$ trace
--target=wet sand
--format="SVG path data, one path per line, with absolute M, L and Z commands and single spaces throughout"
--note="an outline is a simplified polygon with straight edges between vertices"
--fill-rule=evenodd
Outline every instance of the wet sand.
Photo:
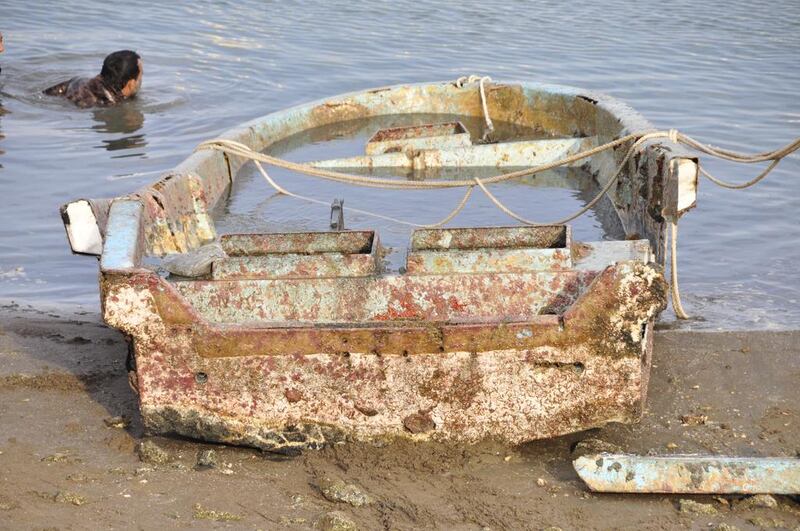
M 777 508 L 747 507 L 742 497 L 601 495 L 589 492 L 571 468 L 571 448 L 579 441 L 593 436 L 631 452 L 795 456 L 800 452 L 800 332 L 735 332 L 727 333 L 660 331 L 657 335 L 648 408 L 640 425 L 619 425 L 513 448 L 489 442 L 469 447 L 399 442 L 381 447 L 359 444 L 340 445 L 286 459 L 253 450 L 158 437 L 148 438 L 166 451 L 166 463 L 143 463 L 135 448 L 144 439 L 133 392 L 129 389 L 125 370 L 126 344 L 118 333 L 105 327 L 97 314 L 35 308 L 8 303 L 0 306 L 0 529 L 165 528 L 332 529 L 332 510 L 364 529 L 565 529 L 728 529 L 722 523 L 745 529 L 774 527 L 800 530 L 800 499 L 776 495 Z M 324 497 L 324 480 L 343 480 L 368 496 L 370 502 L 358 507 Z M 701 502 L 712 515 L 680 511 L 681 498 Z M 198 453 L 213 448 L 215 467 L 196 469 Z M 682 415 L 706 419 L 703 425 L 682 425 Z M 120 416 L 131 419 L 125 428 L 110 419 Z

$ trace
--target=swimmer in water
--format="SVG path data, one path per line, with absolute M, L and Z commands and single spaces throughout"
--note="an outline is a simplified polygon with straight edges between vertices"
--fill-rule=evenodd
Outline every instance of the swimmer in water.
M 105 58 L 100 74 L 92 78 L 73 78 L 53 86 L 43 91 L 45 95 L 62 96 L 83 108 L 98 106 L 111 106 L 134 97 L 140 88 L 143 74 L 143 63 L 141 57 L 135 52 L 127 50 L 113 52 Z
M 3 37 L 2 33 L 0 33 L 0 53 L 4 52 L 4 48 Z M 2 71 L 1 67 L 0 69 L 0 73 Z

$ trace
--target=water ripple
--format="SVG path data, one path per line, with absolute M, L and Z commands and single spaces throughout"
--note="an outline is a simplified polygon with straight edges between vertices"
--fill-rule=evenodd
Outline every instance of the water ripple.
M 57 3 L 4 0 L 2 20 L 7 50 L 0 58 L 0 189 L 5 200 L 0 231 L 0 271 L 25 270 L 25 279 L 0 278 L 0 296 L 83 302 L 97 300 L 95 262 L 69 256 L 56 208 L 72 198 L 122 194 L 150 180 L 150 173 L 180 162 L 198 142 L 248 119 L 294 104 L 352 90 L 393 83 L 452 78 L 477 71 L 499 78 L 526 79 L 574 85 L 607 92 L 626 101 L 661 128 L 676 127 L 698 137 L 734 149 L 769 150 L 800 134 L 800 64 L 800 1 L 782 0 L 755 12 L 751 2 L 677 0 L 660 9 L 647 2 L 613 0 L 566 8 L 562 1 L 455 2 L 365 1 L 319 3 L 243 1 L 148 4 L 68 0 Z M 684 217 L 681 232 L 682 287 L 690 310 L 707 316 L 692 327 L 797 327 L 800 323 L 799 234 L 795 217 L 800 208 L 800 159 L 785 160 L 772 179 L 746 192 L 733 193 L 702 184 L 699 208 Z M 140 99 L 110 112 L 82 111 L 40 95 L 41 89 L 68 76 L 96 74 L 105 53 L 122 48 L 135 48 L 145 59 L 144 87 Z M 708 169 L 730 180 L 746 181 L 757 168 L 706 161 Z

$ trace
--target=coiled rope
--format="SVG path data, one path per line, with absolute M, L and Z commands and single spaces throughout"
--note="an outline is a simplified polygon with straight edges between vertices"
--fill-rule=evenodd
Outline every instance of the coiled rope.
M 698 165 L 699 171 L 714 184 L 729 189 L 740 190 L 753 186 L 765 178 L 778 164 L 782 159 L 800 149 L 800 138 L 776 150 L 753 154 L 747 154 L 724 149 L 702 143 L 672 128 L 666 131 L 647 131 L 631 133 L 596 147 L 542 165 L 480 179 L 441 181 L 413 181 L 352 174 L 314 167 L 309 164 L 292 162 L 255 151 L 240 142 L 219 138 L 206 141 L 198 145 L 196 150 L 215 150 L 252 160 L 264 178 L 278 193 L 310 202 L 325 205 L 330 203 L 288 191 L 273 180 L 263 167 L 262 163 L 307 175 L 345 184 L 374 188 L 402 190 L 424 190 L 454 188 L 466 188 L 465 194 L 453 210 L 441 221 L 431 224 L 418 224 L 363 210 L 346 207 L 349 211 L 409 226 L 421 228 L 435 228 L 447 223 L 460 213 L 469 201 L 475 186 L 479 187 L 495 206 L 507 215 L 524 224 L 533 226 L 565 224 L 584 214 L 596 205 L 615 183 L 633 154 L 646 142 L 657 139 L 665 139 L 719 159 L 742 163 L 754 163 L 770 161 L 769 165 L 754 178 L 743 183 L 730 183 L 717 178 Z M 548 222 L 538 222 L 524 218 L 506 206 L 488 189 L 488 185 L 534 175 L 582 160 L 624 144 L 632 142 L 621 162 L 609 180 L 592 200 L 576 212 L 564 218 Z M 670 228 L 669 238 L 670 244 L 671 292 L 675 314 L 679 319 L 689 319 L 688 314 L 684 310 L 680 299 L 677 268 L 677 218 L 668 219 Z M 485 137 L 495 128 L 489 114 L 484 83 L 491 82 L 491 77 L 473 75 L 455 80 L 455 87 L 462 88 L 467 84 L 478 82 L 482 108 L 486 125 Z

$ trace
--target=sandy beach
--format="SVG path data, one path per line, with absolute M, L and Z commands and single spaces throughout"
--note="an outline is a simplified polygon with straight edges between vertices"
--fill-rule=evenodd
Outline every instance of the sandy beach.
M 0 312 L 0 529 L 160 528 L 345 529 L 352 523 L 360 529 L 675 529 L 718 529 L 799 528 L 800 499 L 775 495 L 775 507 L 762 507 L 740 496 L 603 495 L 589 492 L 571 467 L 572 448 L 583 439 L 597 439 L 628 452 L 660 454 L 705 453 L 750 456 L 796 456 L 800 450 L 800 406 L 796 397 L 800 376 L 800 332 L 657 332 L 649 403 L 641 424 L 630 426 L 617 425 L 513 448 L 489 442 L 472 447 L 398 442 L 379 447 L 362 444 L 343 444 L 289 458 L 246 449 L 144 435 L 138 418 L 136 396 L 129 387 L 125 367 L 127 348 L 123 336 L 106 327 L 96 313 L 5 303 Z M 329 487 L 333 484 L 350 495 L 338 497 Z M 150 441 L 142 458 L 138 449 L 142 441 Z

